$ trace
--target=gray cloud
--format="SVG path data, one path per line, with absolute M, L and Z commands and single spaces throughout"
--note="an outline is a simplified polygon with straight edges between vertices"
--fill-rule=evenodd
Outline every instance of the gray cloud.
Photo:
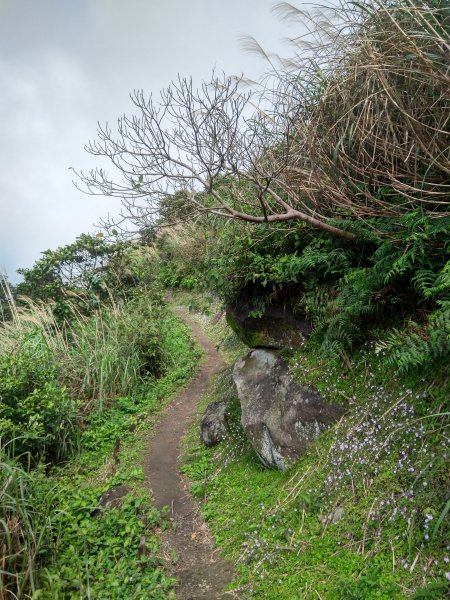
M 94 224 L 109 213 L 117 214 L 119 207 L 112 199 L 85 196 L 73 188 L 70 167 L 83 168 L 96 165 L 83 149 L 84 144 L 95 135 L 97 121 L 113 121 L 120 115 L 131 110 L 129 92 L 136 88 L 155 93 L 179 74 L 192 76 L 199 81 L 209 76 L 213 68 L 233 74 L 242 73 L 256 78 L 266 67 L 257 57 L 241 52 L 237 38 L 243 32 L 254 35 L 267 48 L 280 48 L 279 40 L 286 31 L 269 12 L 273 0 L 233 0 L 226 2 L 215 0 L 127 0 L 88 0 L 73 2 L 69 0 L 1 0 L 0 8 L 0 265 L 13 280 L 16 268 L 31 265 L 43 250 L 71 242 L 80 232 L 94 231 Z

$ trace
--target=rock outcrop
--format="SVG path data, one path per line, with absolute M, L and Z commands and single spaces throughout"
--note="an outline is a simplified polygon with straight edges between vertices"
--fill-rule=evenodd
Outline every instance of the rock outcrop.
M 305 452 L 309 442 L 313 440 L 330 424 L 340 417 L 344 411 L 342 405 L 331 405 L 323 400 L 314 388 L 299 384 L 292 379 L 287 363 L 279 357 L 276 351 L 269 349 L 255 349 L 235 363 L 233 375 L 242 409 L 242 424 L 248 438 L 264 466 L 283 470 Z
M 228 429 L 227 406 L 225 402 L 222 401 L 209 404 L 201 420 L 201 437 L 206 446 L 210 447 L 215 445 L 224 439 Z
M 226 308 L 226 317 L 228 323 L 238 336 L 247 346 L 255 348 L 260 347 L 293 349 L 301 347 L 306 337 L 312 332 L 312 325 L 308 319 L 294 314 L 287 304 L 268 304 L 260 317 L 251 316 L 252 312 L 251 295 L 244 290 L 233 303 L 229 303 Z

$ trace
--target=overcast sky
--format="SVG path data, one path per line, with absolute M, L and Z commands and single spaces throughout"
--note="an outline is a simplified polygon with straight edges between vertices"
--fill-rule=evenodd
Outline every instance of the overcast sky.
M 268 51 L 280 51 L 282 37 L 292 34 L 270 11 L 272 0 L 0 0 L 0 270 L 6 271 L 11 281 L 17 281 L 16 268 L 31 266 L 43 250 L 72 242 L 78 234 L 93 232 L 101 217 L 118 213 L 118 201 L 107 198 L 85 196 L 73 187 L 71 168 L 95 167 L 95 158 L 84 152 L 83 145 L 95 136 L 97 122 L 115 121 L 119 115 L 131 112 L 130 91 L 138 87 L 155 94 L 179 74 L 192 77 L 199 82 L 209 77 L 213 69 L 255 78 L 267 68 L 262 60 L 241 50 L 239 36 L 244 33 L 254 36 Z

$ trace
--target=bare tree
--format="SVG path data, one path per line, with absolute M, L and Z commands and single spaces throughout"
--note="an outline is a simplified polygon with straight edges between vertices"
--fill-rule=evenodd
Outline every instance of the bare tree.
M 138 115 L 119 119 L 116 134 L 107 126 L 98 128 L 98 139 L 86 147 L 91 154 L 109 159 L 119 173 L 119 180 L 109 177 L 103 169 L 78 174 L 86 192 L 121 197 L 123 204 L 123 218 L 130 220 L 140 229 L 154 225 L 162 208 L 174 205 L 184 220 L 194 212 L 215 214 L 252 223 L 276 223 L 297 220 L 346 240 L 356 240 L 354 223 L 360 220 L 377 235 L 388 235 L 382 224 L 388 219 L 401 229 L 404 215 L 416 210 L 431 220 L 448 216 L 450 185 L 449 107 L 450 71 L 448 67 L 449 31 L 445 4 L 420 0 L 386 3 L 382 0 L 362 0 L 356 4 L 345 0 L 328 15 L 313 11 L 309 16 L 285 1 L 274 8 L 283 18 L 299 20 L 310 28 L 310 40 L 293 40 L 297 55 L 275 63 L 254 40 L 247 41 L 247 48 L 266 55 L 274 71 L 262 85 L 262 93 L 242 92 L 241 79 L 222 77 L 195 89 L 191 80 L 181 78 L 162 92 L 157 102 L 138 91 L 131 96 Z
M 241 93 L 241 79 L 222 77 L 195 89 L 191 79 L 180 79 L 162 92 L 158 102 L 144 96 L 143 91 L 135 91 L 131 97 L 138 115 L 118 119 L 116 134 L 107 125 L 98 127 L 98 139 L 89 143 L 86 148 L 91 155 L 107 157 L 120 175 L 120 181 L 110 178 L 103 168 L 77 174 L 81 189 L 92 194 L 103 194 L 121 198 L 123 206 L 122 219 L 130 220 L 140 229 L 156 224 L 161 204 L 171 197 L 181 200 L 190 212 L 215 214 L 252 223 L 275 223 L 299 219 L 313 227 L 348 240 L 354 240 L 356 236 L 327 222 L 334 214 L 320 214 L 316 203 L 312 203 L 284 184 L 286 171 L 292 168 L 292 156 L 300 109 L 288 103 L 284 105 L 280 95 L 275 102 L 254 104 L 252 92 Z

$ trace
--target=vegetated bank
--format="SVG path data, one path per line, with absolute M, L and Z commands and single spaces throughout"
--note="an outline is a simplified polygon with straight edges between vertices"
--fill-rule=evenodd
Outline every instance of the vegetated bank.
M 146 269 L 151 268 L 143 250 L 124 244 L 108 245 L 100 239 L 82 235 L 73 245 L 46 253 L 26 274 L 14 301 L 9 285 L 4 281 L 3 296 L 9 298 L 8 313 L 0 326 L 0 416 L 1 457 L 0 492 L 1 528 L 0 598 L 169 598 L 173 582 L 158 552 L 157 528 L 165 518 L 152 507 L 148 487 L 144 480 L 142 461 L 152 424 L 173 393 L 186 381 L 196 367 L 199 355 L 186 330 L 164 304 L 156 282 L 146 287 Z M 33 299 L 18 295 L 24 288 Z
M 192 481 L 192 491 L 204 500 L 204 514 L 224 551 L 238 562 L 243 576 L 237 586 L 243 596 L 266 598 L 445 598 L 449 588 L 449 485 L 448 458 L 450 322 L 450 219 L 448 209 L 448 93 L 438 87 L 441 76 L 448 81 L 448 58 L 442 52 L 449 42 L 448 9 L 442 2 L 408 2 L 345 4 L 344 11 L 358 16 L 354 28 L 336 36 L 339 60 L 317 75 L 314 62 L 297 62 L 288 75 L 282 74 L 286 96 L 298 98 L 299 122 L 288 148 L 280 144 L 263 152 L 245 177 L 224 176 L 221 189 L 229 188 L 236 210 L 258 213 L 256 194 L 264 182 L 265 160 L 273 159 L 283 173 L 270 180 L 284 202 L 319 212 L 329 223 L 355 234 L 352 240 L 300 222 L 250 224 L 218 217 L 199 217 L 195 224 L 175 227 L 157 240 L 167 283 L 197 291 L 190 304 L 209 313 L 207 294 L 219 299 L 224 307 L 244 309 L 252 322 L 268 320 L 275 311 L 310 321 L 313 331 L 302 348 L 287 352 L 292 374 L 302 383 L 311 383 L 328 400 L 341 403 L 347 411 L 341 421 L 312 444 L 307 454 L 284 474 L 266 470 L 259 463 L 240 426 L 240 408 L 228 373 L 212 397 L 229 401 L 231 425 L 228 439 L 217 451 L 201 447 L 193 438 L 186 456 L 185 470 Z M 175 195 L 165 202 L 169 218 L 186 205 Z M 261 194 L 261 202 L 272 215 L 280 208 L 275 201 Z M 221 339 L 225 348 L 238 342 L 228 330 Z M 398 156 L 407 146 L 411 154 Z M 424 97 L 433 109 L 425 109 Z M 248 343 L 259 343 L 247 335 Z
M 319 437 L 300 460 L 283 473 L 262 467 L 241 426 L 239 401 L 231 378 L 231 368 L 223 372 L 211 394 L 203 399 L 199 416 L 210 401 L 226 401 L 229 407 L 229 434 L 217 448 L 206 448 L 199 440 L 198 423 L 192 430 L 185 449 L 183 470 L 191 480 L 191 491 L 202 503 L 202 511 L 221 549 L 237 563 L 241 575 L 235 586 L 242 598 L 310 598 L 345 599 L 444 598 L 448 590 L 449 564 L 448 529 L 448 408 L 449 386 L 447 369 L 443 366 L 425 375 L 401 376 L 382 361 L 386 358 L 376 354 L 373 347 L 365 346 L 344 362 L 321 359 L 317 346 L 312 345 L 289 354 L 292 376 L 301 383 L 314 386 L 325 400 L 342 403 L 347 412 L 339 423 Z M 237 356 L 248 351 L 223 321 L 209 327 L 210 334 L 220 343 L 232 366 Z M 202 308 L 211 315 L 211 309 L 203 300 Z

